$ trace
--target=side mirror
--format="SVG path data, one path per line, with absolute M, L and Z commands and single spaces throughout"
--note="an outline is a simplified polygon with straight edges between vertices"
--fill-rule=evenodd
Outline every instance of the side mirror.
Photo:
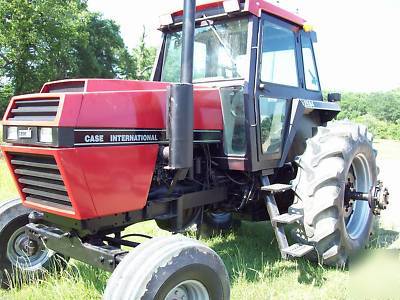
M 341 100 L 341 94 L 339 93 L 329 93 L 328 96 L 328 102 L 340 102 Z

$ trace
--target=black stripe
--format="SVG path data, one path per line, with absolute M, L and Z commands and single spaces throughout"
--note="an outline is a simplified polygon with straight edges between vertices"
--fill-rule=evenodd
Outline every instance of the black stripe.
M 168 140 L 166 137 L 166 130 L 158 129 L 74 129 L 74 146 L 89 146 L 112 145 L 121 145 L 144 144 L 167 144 Z M 222 139 L 222 131 L 216 130 L 194 130 L 193 134 L 195 143 L 219 143 Z

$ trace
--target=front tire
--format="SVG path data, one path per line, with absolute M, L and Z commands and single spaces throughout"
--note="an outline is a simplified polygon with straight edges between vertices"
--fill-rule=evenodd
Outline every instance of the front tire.
M 294 238 L 297 242 L 313 245 L 317 253 L 308 257 L 312 260 L 317 260 L 321 263 L 332 266 L 344 266 L 347 262 L 349 256 L 364 248 L 368 241 L 373 222 L 373 215 L 367 201 L 355 200 L 350 214 L 348 201 L 345 202 L 345 186 L 350 179 L 354 181 L 354 186 L 358 192 L 369 193 L 375 187 L 377 178 L 377 169 L 374 151 L 372 145 L 372 137 L 364 126 L 354 124 L 348 121 L 329 122 L 327 127 L 319 127 L 316 135 L 307 141 L 306 151 L 295 161 L 298 165 L 298 173 L 293 185 L 296 196 L 293 204 L 289 210 L 293 213 L 303 214 L 304 220 L 294 231 Z
M 31 210 L 23 206 L 19 198 L 2 203 L 0 206 L 0 282 L 2 287 L 9 287 L 19 283 L 25 280 L 31 280 L 37 278 L 42 275 L 47 271 L 52 270 L 59 270 L 65 267 L 67 260 L 60 255 L 48 249 L 41 242 L 34 242 L 32 246 L 36 249 L 33 254 L 29 255 L 27 249 L 29 240 L 24 229 L 25 225 L 28 224 L 28 216 Z
M 170 300 L 175 299 L 198 300 L 228 300 L 230 291 L 229 284 L 229 278 L 225 267 L 220 257 L 212 250 L 200 242 L 178 235 L 167 237 L 154 238 L 141 244 L 128 254 L 117 267 L 108 281 L 103 300 L 110 300 Z

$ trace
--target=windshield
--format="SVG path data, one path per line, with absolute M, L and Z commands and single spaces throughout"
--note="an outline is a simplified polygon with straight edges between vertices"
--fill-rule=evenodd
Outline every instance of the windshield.
M 249 67 L 247 48 L 248 24 L 248 19 L 237 19 L 218 23 L 211 21 L 203 21 L 202 26 L 195 29 L 194 60 L 194 65 L 193 80 L 196 82 L 226 80 L 244 78 Z M 161 79 L 162 81 L 171 82 L 180 82 L 182 36 L 182 32 L 167 33 L 165 53 Z

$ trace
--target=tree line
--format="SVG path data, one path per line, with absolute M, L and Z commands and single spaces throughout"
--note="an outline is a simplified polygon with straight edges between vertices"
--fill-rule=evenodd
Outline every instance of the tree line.
M 154 60 L 156 50 L 145 43 L 145 29 L 136 49 L 128 50 L 120 34 L 120 28 L 113 20 L 107 19 L 100 14 L 88 11 L 87 0 L 0 0 L 0 112 L 2 114 L 11 96 L 16 95 L 37 92 L 45 82 L 62 79 L 75 78 L 95 78 L 148 79 L 151 72 L 151 66 Z
M 400 140 L 400 88 L 386 92 L 362 93 L 343 93 L 342 96 L 341 106 L 342 110 L 338 117 L 340 120 L 345 118 L 366 125 L 376 138 L 391 139 Z

